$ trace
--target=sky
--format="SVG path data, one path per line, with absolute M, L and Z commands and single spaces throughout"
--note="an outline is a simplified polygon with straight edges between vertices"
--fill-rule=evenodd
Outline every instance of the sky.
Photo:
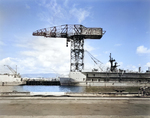
M 87 27 L 98 27 L 103 28 L 106 32 L 100 40 L 97 39 L 95 40 L 86 39 L 85 42 L 84 48 L 103 63 L 102 67 L 104 68 L 109 65 L 109 56 L 111 52 L 113 58 L 117 61 L 120 66 L 117 68 L 138 71 L 138 67 L 142 67 L 141 68 L 144 73 L 150 66 L 150 0 L 74 0 L 7 0 L 0 0 L 0 67 L 0 73 L 4 73 L 7 69 L 4 65 L 8 65 L 14 69 L 15 69 L 17 64 L 17 71 L 22 74 L 31 73 L 50 73 L 65 74 L 69 72 L 70 68 L 70 46 L 66 48 L 66 40 L 62 38 L 48 38 L 36 36 L 32 36 L 32 33 L 38 29 L 45 28 L 67 24 L 81 24 Z M 87 70 L 98 67 L 91 59 L 87 53 L 85 53 L 85 59 L 84 57 L 85 66 L 85 70 Z

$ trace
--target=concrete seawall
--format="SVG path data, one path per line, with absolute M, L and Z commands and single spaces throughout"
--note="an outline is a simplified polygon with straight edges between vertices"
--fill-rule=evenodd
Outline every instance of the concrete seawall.
M 135 93 L 123 92 L 119 93 L 121 92 L 113 92 L 97 93 L 74 93 L 58 92 L 0 92 L 0 97 L 37 97 L 35 96 L 39 97 L 37 96 L 50 97 L 54 96 L 59 97 L 57 96 L 62 97 L 140 97 L 144 95 L 140 93 Z

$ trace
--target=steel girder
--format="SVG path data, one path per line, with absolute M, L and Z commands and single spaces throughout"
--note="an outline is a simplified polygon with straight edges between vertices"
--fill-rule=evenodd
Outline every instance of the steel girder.
M 83 38 L 79 36 L 74 36 L 72 40 L 71 41 L 71 52 L 70 56 L 71 54 L 70 59 L 70 71 L 73 72 L 81 72 L 84 68 L 84 38 Z

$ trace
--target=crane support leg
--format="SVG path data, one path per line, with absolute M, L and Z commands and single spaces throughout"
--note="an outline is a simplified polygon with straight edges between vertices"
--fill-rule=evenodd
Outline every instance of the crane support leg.
M 70 65 L 70 72 L 82 72 L 80 71 L 84 69 L 84 38 L 80 36 L 74 36 L 72 40 L 71 41 L 71 55 L 70 59 L 71 57 L 70 62 L 71 60 Z

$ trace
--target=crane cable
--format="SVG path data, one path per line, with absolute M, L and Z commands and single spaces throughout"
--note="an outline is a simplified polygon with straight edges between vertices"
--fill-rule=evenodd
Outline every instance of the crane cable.
M 97 62 L 98 62 L 100 63 L 103 64 L 102 62 L 95 58 L 94 56 L 87 51 L 87 50 L 83 50 L 88 53 L 91 58 L 94 61 L 94 63 L 96 63 L 98 65 L 98 63 Z M 101 69 L 101 71 L 103 71 L 103 69 L 100 66 L 98 66 Z M 98 61 L 96 62 L 96 61 Z
M 90 56 L 92 58 L 96 60 L 96 61 L 102 63 L 100 64 L 104 64 L 96 58 L 90 53 L 86 50 L 84 51 L 87 52 Z

